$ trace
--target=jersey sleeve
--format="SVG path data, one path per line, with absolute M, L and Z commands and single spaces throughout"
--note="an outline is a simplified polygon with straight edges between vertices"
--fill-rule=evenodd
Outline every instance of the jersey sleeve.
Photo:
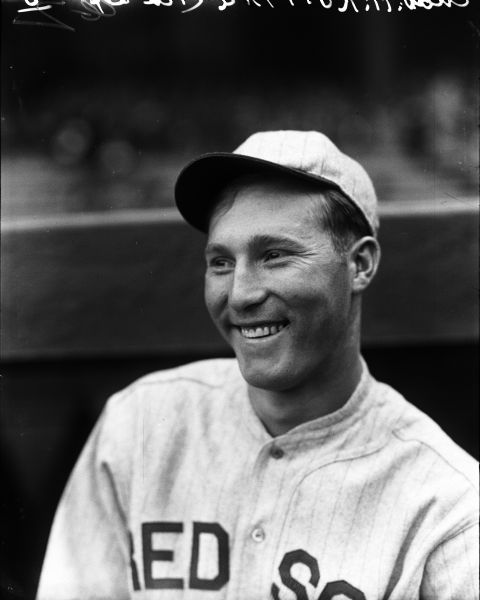
M 48 544 L 37 594 L 37 600 L 70 600 L 83 598 L 89 600 L 111 598 L 121 600 L 129 597 L 129 539 L 124 512 L 120 500 L 119 489 L 109 457 L 110 436 L 105 410 L 88 440 L 70 477 L 56 513 Z
M 463 530 L 441 544 L 431 553 L 427 562 L 421 589 L 421 600 L 479 600 L 479 534 L 478 523 Z

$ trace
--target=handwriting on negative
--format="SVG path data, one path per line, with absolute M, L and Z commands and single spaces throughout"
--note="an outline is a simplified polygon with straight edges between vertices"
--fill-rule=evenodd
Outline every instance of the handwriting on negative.
M 223 11 L 239 2 L 248 6 L 260 7 L 267 6 L 271 8 L 282 5 L 289 5 L 293 7 L 303 5 L 315 6 L 326 9 L 332 9 L 342 13 L 351 10 L 355 12 L 381 11 L 390 12 L 406 10 L 460 7 L 465 7 L 469 6 L 469 0 L 143 0 L 144 5 L 163 7 L 170 7 L 177 5 L 183 14 L 196 10 L 205 3 L 209 5 L 215 4 L 219 11 Z M 52 0 L 48 2 L 41 0 L 24 0 L 27 8 L 19 9 L 13 23 L 20 25 L 32 25 L 53 27 L 72 31 L 76 30 L 72 27 L 64 23 L 50 11 L 55 7 L 66 5 L 66 0 Z M 81 9 L 72 9 L 71 12 L 79 14 L 82 19 L 88 21 L 96 21 L 102 18 L 115 16 L 116 8 L 130 3 L 130 0 L 80 0 Z

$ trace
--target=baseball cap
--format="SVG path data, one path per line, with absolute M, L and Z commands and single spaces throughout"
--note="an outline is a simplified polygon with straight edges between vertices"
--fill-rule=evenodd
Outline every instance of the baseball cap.
M 246 175 L 260 174 L 271 175 L 275 173 L 325 184 L 340 191 L 357 207 L 364 217 L 374 236 L 379 226 L 376 194 L 370 178 L 362 166 L 356 161 L 340 151 L 334 143 L 324 134 L 314 131 L 286 131 L 258 132 L 252 135 L 231 153 L 223 152 L 205 154 L 188 163 L 179 174 L 175 187 L 175 198 L 178 209 L 186 221 L 194 227 L 204 232 L 208 231 L 209 217 L 221 191 L 236 178 Z

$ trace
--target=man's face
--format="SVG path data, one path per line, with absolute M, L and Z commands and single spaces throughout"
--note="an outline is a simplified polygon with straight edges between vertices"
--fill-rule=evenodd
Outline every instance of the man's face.
M 257 182 L 226 191 L 211 220 L 206 253 L 206 274 L 205 297 L 210 315 L 223 336 L 234 350 L 244 377 L 250 385 L 268 390 L 287 391 L 313 383 L 329 360 L 339 356 L 349 341 L 351 293 L 347 261 L 335 251 L 328 233 L 323 231 L 315 214 L 314 200 L 310 195 L 279 183 Z

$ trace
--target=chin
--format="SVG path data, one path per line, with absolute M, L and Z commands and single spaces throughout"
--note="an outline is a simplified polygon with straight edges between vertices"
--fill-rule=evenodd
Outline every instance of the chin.
M 290 370 L 287 368 L 271 367 L 273 366 L 262 368 L 262 365 L 251 365 L 245 364 L 240 358 L 239 363 L 241 374 L 250 386 L 266 390 L 279 392 L 286 391 L 295 387 L 298 383 Z

